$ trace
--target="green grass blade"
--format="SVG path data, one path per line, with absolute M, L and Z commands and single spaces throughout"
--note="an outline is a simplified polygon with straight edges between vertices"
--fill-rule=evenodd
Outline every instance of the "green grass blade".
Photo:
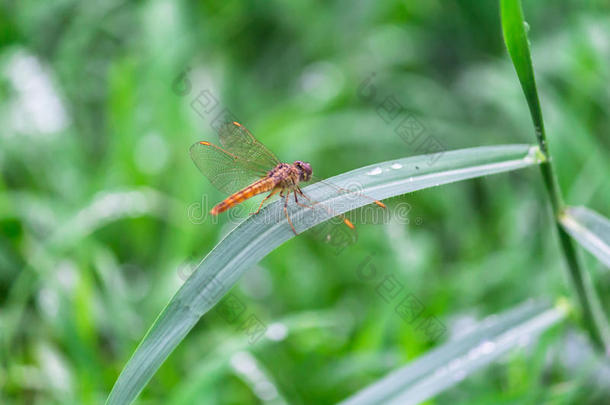
M 107 404 L 126 404 L 132 402 L 167 357 L 202 316 L 213 307 L 238 280 L 245 271 L 277 247 L 294 236 L 283 213 L 283 203 L 277 201 L 243 222 L 225 237 L 205 258 L 164 309 L 141 342 L 116 382 L 108 399 Z M 509 171 L 538 164 L 540 154 L 537 146 L 523 145 L 507 145 L 464 149 L 443 153 L 439 160 L 431 165 L 431 155 L 425 155 L 389 161 L 357 169 L 328 179 L 337 186 L 360 184 L 362 193 L 380 200 L 418 190 L 458 181 Z M 371 202 L 348 195 L 339 196 L 317 183 L 303 190 L 314 199 L 336 208 L 335 215 L 350 210 Z M 299 208 L 292 216 L 295 227 L 302 231 L 326 219 L 311 214 L 311 210 Z
M 528 302 L 498 316 L 491 317 L 481 322 L 478 326 L 462 337 L 448 342 L 438 348 L 427 353 L 406 366 L 393 372 L 342 402 L 341 405 L 388 404 L 416 404 L 426 400 L 455 385 L 468 375 L 489 364 L 501 355 L 514 348 L 557 323 L 567 315 L 563 308 L 555 308 L 547 304 Z
M 506 46 L 515 68 L 528 104 L 534 125 L 539 144 L 544 154 L 547 154 L 544 126 L 540 104 L 537 90 L 525 24 L 520 0 L 501 0 L 501 16 L 503 33 Z
M 500 0 L 502 28 L 505 42 L 529 106 L 539 147 L 546 159 L 540 166 L 541 172 L 552 209 L 562 251 L 566 261 L 572 286 L 580 303 L 584 325 L 593 341 L 599 349 L 610 355 L 610 334 L 606 331 L 610 330 L 606 317 L 599 313 L 599 298 L 587 278 L 573 242 L 559 222 L 564 209 L 564 202 L 558 183 L 553 163 L 548 150 L 547 141 L 532 63 L 524 18 L 520 0 Z
M 610 268 L 610 220 L 597 213 L 585 207 L 569 207 L 564 212 L 561 218 L 561 223 L 563 227 L 570 235 L 607 267 Z

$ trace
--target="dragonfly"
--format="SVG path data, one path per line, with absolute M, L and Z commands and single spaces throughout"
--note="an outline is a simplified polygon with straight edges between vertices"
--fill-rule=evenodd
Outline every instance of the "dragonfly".
M 303 192 L 301 184 L 314 180 L 312 167 L 310 163 L 299 160 L 289 163 L 281 162 L 272 152 L 253 136 L 251 132 L 238 122 L 228 122 L 218 127 L 219 146 L 206 141 L 197 142 L 190 147 L 190 155 L 195 164 L 207 179 L 218 189 L 229 196 L 211 209 L 211 215 L 218 215 L 259 194 L 268 193 L 260 203 L 257 210 L 250 215 L 258 214 L 266 201 L 277 194 L 283 201 L 283 211 L 294 234 L 298 234 L 288 212 L 288 205 L 292 194 L 295 203 L 299 206 L 314 210 L 322 209 L 331 217 L 340 217 L 343 224 L 350 230 L 354 230 L 355 226 L 348 218 L 341 214 L 335 214 L 331 208 L 314 200 Z M 354 192 L 329 183 L 323 182 L 340 193 L 354 193 Z M 386 208 L 384 203 L 366 196 L 379 207 Z

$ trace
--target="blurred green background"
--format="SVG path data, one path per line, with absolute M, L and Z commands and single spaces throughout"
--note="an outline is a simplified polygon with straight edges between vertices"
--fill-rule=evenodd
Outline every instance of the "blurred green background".
M 193 268 L 232 226 L 226 215 L 215 222 L 205 216 L 206 208 L 223 198 L 198 171 L 188 156 L 189 145 L 200 140 L 216 141 L 211 116 L 199 116 L 190 105 L 205 89 L 285 161 L 311 161 L 317 176 L 326 177 L 377 162 L 416 154 L 376 112 L 380 103 L 393 95 L 446 149 L 535 141 L 525 99 L 503 45 L 497 1 L 231 1 L 50 2 L 6 0 L 0 3 L 0 398 L 2 404 L 101 404 L 145 331 Z M 538 169 L 527 170 L 454 184 L 392 199 L 387 204 L 410 203 L 410 224 L 361 225 L 358 243 L 337 254 L 332 247 L 306 237 L 297 237 L 270 254 L 233 289 L 234 296 L 267 327 L 267 335 L 252 345 L 238 326 L 213 312 L 205 316 L 159 371 L 142 394 L 138 403 L 305 404 L 336 402 L 450 338 L 478 320 L 533 298 L 571 296 Z M 526 0 L 524 6 L 550 145 L 567 203 L 587 206 L 610 217 L 610 84 L 610 1 L 560 2 Z M 516 403 L 609 403 L 610 368 L 596 359 L 579 327 L 568 321 L 429 402 L 441 404 Z M 448 328 L 442 337 L 431 339 L 400 318 L 376 292 L 377 284 L 392 274 Z M 606 310 L 610 311 L 610 274 L 584 255 Z M 357 270 L 369 257 L 381 276 L 369 282 L 357 278 Z M 368 99 L 358 89 L 366 78 L 372 78 L 376 93 Z

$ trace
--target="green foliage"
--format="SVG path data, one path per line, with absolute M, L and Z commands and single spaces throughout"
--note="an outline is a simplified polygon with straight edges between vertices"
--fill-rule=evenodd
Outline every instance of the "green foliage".
M 431 136 L 449 150 L 495 145 L 533 143 L 531 118 L 501 37 L 501 9 L 498 2 L 330 2 L 324 5 L 305 1 L 255 3 L 218 1 L 198 2 L 38 2 L 27 0 L 0 4 L 0 404 L 99 404 L 106 400 L 118 377 L 152 323 L 199 263 L 234 226 L 230 214 L 211 220 L 205 210 L 223 197 L 203 178 L 187 155 L 191 143 L 215 139 L 210 117 L 193 111 L 191 102 L 206 88 L 283 161 L 308 160 L 320 178 L 424 152 L 395 132 L 397 121 L 378 114 L 383 104 L 396 100 L 423 126 L 426 140 Z M 386 200 L 390 212 L 407 205 L 409 224 L 358 225 L 358 242 L 342 251 L 303 235 L 286 242 L 246 272 L 224 300 L 237 299 L 246 308 L 239 321 L 227 322 L 216 308 L 206 314 L 167 359 L 141 394 L 138 403 L 299 404 L 339 402 L 449 342 L 477 322 L 533 298 L 573 296 L 560 269 L 565 265 L 548 210 L 547 185 L 534 170 L 527 169 L 423 190 Z M 610 64 L 608 5 L 604 1 L 550 3 L 529 1 L 522 5 L 529 24 L 530 49 L 555 173 L 566 201 L 609 217 L 610 190 L 607 186 Z M 573 317 L 428 401 L 440 404 L 529 403 L 608 403 L 603 362 L 578 324 L 578 304 Z M 386 302 L 377 291 L 390 276 L 402 285 L 401 297 L 412 293 L 448 330 L 443 337 L 431 340 L 396 313 L 397 301 Z M 264 323 L 269 333 L 253 344 L 239 327 L 252 314 Z M 605 271 L 589 273 L 601 298 L 600 307 L 608 313 L 610 284 Z M 365 265 L 376 269 L 376 277 L 365 280 L 357 275 Z M 254 209 L 260 200 L 246 203 L 244 212 Z M 586 254 L 584 263 L 595 265 L 595 258 Z
M 427 353 L 403 368 L 399 369 L 341 403 L 345 405 L 386 404 L 418 404 L 455 385 L 470 375 L 528 339 L 537 338 L 539 333 L 544 331 L 565 317 L 565 307 L 552 308 L 547 304 L 530 302 L 483 321 L 457 338 Z

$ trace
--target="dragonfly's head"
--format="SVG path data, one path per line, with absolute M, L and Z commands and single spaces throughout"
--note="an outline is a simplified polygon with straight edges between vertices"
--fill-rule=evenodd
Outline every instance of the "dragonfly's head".
M 310 178 L 312 174 L 312 169 L 310 164 L 302 161 L 296 161 L 295 160 L 294 165 L 299 171 L 299 180 L 302 181 L 309 181 Z

